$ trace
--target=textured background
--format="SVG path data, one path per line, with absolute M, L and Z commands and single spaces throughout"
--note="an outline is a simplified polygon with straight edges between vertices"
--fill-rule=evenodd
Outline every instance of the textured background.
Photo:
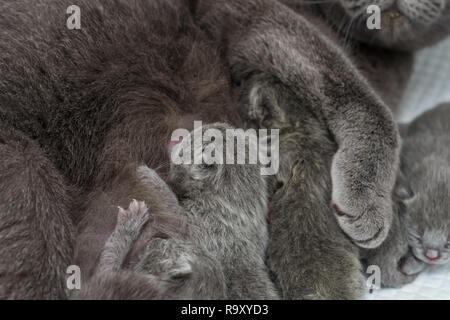
M 409 122 L 424 111 L 433 107 L 443 102 L 450 102 L 450 38 L 435 47 L 423 50 L 417 57 L 415 71 L 407 91 L 403 100 L 401 111 L 398 120 L 401 122 Z M 368 295 L 368 299 L 443 299 L 450 300 L 450 266 L 421 274 L 415 282 L 400 289 L 383 289 Z

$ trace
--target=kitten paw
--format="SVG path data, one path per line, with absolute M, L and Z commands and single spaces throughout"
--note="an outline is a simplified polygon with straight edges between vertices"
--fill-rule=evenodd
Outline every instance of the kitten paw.
M 373 159 L 368 160 L 369 156 L 356 159 L 350 157 L 341 151 L 338 151 L 333 161 L 332 170 L 332 181 L 333 185 L 332 206 L 341 229 L 361 248 L 377 248 L 386 238 L 392 222 L 393 214 L 391 195 L 395 179 L 395 173 L 390 177 L 388 165 L 384 170 L 384 163 L 377 163 L 375 167 Z
M 117 226 L 124 230 L 131 232 L 135 232 L 135 231 L 139 232 L 149 219 L 150 218 L 146 204 L 142 201 L 133 200 L 130 204 L 128 209 L 126 210 L 121 207 L 119 207 L 118 217 L 118 221 Z
M 426 268 L 426 264 L 424 262 L 420 261 L 413 256 L 409 255 L 400 261 L 399 267 L 402 273 L 403 273 L 408 276 L 413 276 L 417 275 L 422 272 Z

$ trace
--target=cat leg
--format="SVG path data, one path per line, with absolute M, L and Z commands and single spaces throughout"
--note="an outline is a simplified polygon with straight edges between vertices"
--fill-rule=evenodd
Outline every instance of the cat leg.
M 101 273 L 107 271 L 113 271 L 118 272 L 122 267 L 124 261 L 130 251 L 131 247 L 140 234 L 142 227 L 146 224 L 149 219 L 148 209 L 144 202 L 139 202 L 133 199 L 127 211 L 119 207 L 116 228 L 106 242 L 106 243 L 100 257 L 99 263 L 96 270 L 97 273 Z
M 20 133 L 1 124 L 0 137 L 0 299 L 66 299 L 65 286 L 66 270 L 71 264 L 73 245 L 73 225 L 68 213 L 71 200 L 68 194 L 68 189 L 63 178 L 50 162 L 37 144 Z

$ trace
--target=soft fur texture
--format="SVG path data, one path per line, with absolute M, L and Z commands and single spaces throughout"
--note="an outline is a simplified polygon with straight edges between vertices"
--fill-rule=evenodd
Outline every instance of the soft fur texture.
M 224 299 L 226 295 L 226 284 L 221 265 L 206 250 L 190 241 L 187 230 L 195 227 L 179 205 L 177 199 L 162 179 L 152 170 L 142 165 L 136 170 L 131 167 L 123 172 L 111 187 L 95 194 L 87 205 L 88 209 L 80 227 L 76 253 L 76 262 L 81 268 L 83 279 L 81 291 L 73 293 L 72 299 Z M 131 196 L 153 203 L 149 209 L 144 202 L 130 201 Z M 130 202 L 129 210 L 121 209 L 117 210 L 117 205 Z
M 85 208 L 73 205 L 72 198 L 81 193 L 81 204 L 86 194 L 93 190 L 100 192 L 112 183 L 128 164 L 144 163 L 158 170 L 164 177 L 169 167 L 169 160 L 166 150 L 172 131 L 182 127 L 191 128 L 195 119 L 207 122 L 225 121 L 239 126 L 239 121 L 231 102 L 227 76 L 217 51 L 206 37 L 193 23 L 183 1 L 174 0 L 134 1 L 113 0 L 109 1 L 81 0 L 76 3 L 81 9 L 81 30 L 69 30 L 66 26 L 66 9 L 74 2 L 67 0 L 4 0 L 0 4 L 0 148 L 2 154 L 0 164 L 0 298 L 64 298 L 64 276 L 72 255 L 72 222 L 69 218 L 69 211 L 77 224 L 83 217 Z M 110 213 L 102 223 L 112 231 L 116 218 Z M 143 199 L 152 208 L 155 204 L 147 199 Z M 137 197 L 131 188 L 128 195 Z
M 426 265 L 441 265 L 449 263 L 450 249 L 450 216 L 448 211 L 450 190 L 450 152 L 448 148 L 450 144 L 450 104 L 444 104 L 421 115 L 410 124 L 402 127 L 403 140 L 401 158 L 401 170 L 398 177 L 394 195 L 398 203 L 398 215 L 394 221 L 393 227 L 388 238 L 382 246 L 367 253 L 367 264 L 380 266 L 382 273 L 382 284 L 386 287 L 397 287 L 413 281 L 418 273 L 424 270 Z M 437 254 L 436 258 L 431 260 L 426 256 L 428 249 Z
M 233 80 L 243 88 L 241 102 L 264 106 L 261 102 L 271 103 L 257 82 L 250 83 L 259 75 L 266 75 L 278 80 L 290 89 L 298 104 L 310 109 L 318 119 L 324 122 L 338 145 L 331 167 L 333 189 L 332 202 L 345 215 L 335 215 L 342 229 L 362 247 L 377 247 L 387 236 L 392 217 L 390 196 L 395 180 L 397 165 L 398 132 L 391 113 L 375 94 L 333 39 L 318 31 L 323 25 L 306 12 L 304 16 L 298 15 L 283 5 L 269 0 L 240 1 L 204 1 L 197 3 L 197 16 L 201 24 L 216 40 L 221 42 L 232 73 Z
M 408 127 L 402 149 L 402 162 L 401 169 L 411 188 L 411 197 L 405 200 L 406 212 L 406 223 L 408 230 L 408 241 L 416 258 L 428 264 L 439 265 L 446 264 L 450 262 L 450 202 L 450 104 L 444 104 L 423 114 L 411 123 Z M 427 250 L 436 251 L 437 256 L 431 260 L 427 255 Z
M 265 76 L 258 76 L 250 86 L 257 82 L 260 95 L 259 103 L 246 105 L 249 118 L 255 120 L 258 125 L 269 128 L 281 128 L 280 143 L 280 170 L 276 178 L 278 189 L 272 198 L 270 214 L 270 239 L 268 251 L 268 263 L 278 281 L 285 299 L 359 299 L 364 293 L 364 283 L 358 258 L 358 248 L 344 235 L 334 217 L 331 205 L 331 177 L 330 173 L 333 156 L 337 149 L 337 145 L 328 131 L 326 123 L 316 118 L 313 112 L 298 103 L 297 97 L 286 86 L 275 79 Z
M 309 10 L 328 23 L 338 35 L 342 46 L 346 47 L 350 53 L 350 57 L 380 96 L 394 112 L 398 112 L 398 108 L 412 72 L 414 57 L 414 51 L 432 45 L 448 36 L 450 32 L 450 1 L 446 0 L 332 0 L 328 1 L 314 0 L 279 0 L 295 10 Z M 381 6 L 381 30 L 369 30 L 366 23 L 369 16 L 366 11 L 368 6 L 373 4 Z
M 255 0 L 246 2 L 234 1 L 200 1 L 197 5 L 197 16 L 202 26 L 216 39 L 221 42 L 235 82 L 240 93 L 243 113 L 258 126 L 265 126 L 265 119 L 271 128 L 292 125 L 309 115 L 317 124 L 303 134 L 305 148 L 298 153 L 305 154 L 315 151 L 302 165 L 310 178 L 304 182 L 306 186 L 303 198 L 297 195 L 308 206 L 292 211 L 284 208 L 281 212 L 274 212 L 272 242 L 269 252 L 270 265 L 278 278 L 285 298 L 356 298 L 362 293 L 358 257 L 354 247 L 342 236 L 335 240 L 333 236 L 329 238 L 334 244 L 319 255 L 308 256 L 311 250 L 304 250 L 304 246 L 321 247 L 321 241 L 327 241 L 328 233 L 321 234 L 319 230 L 327 230 L 327 224 L 337 224 L 361 247 L 376 247 L 386 238 L 391 223 L 392 215 L 391 193 L 394 185 L 397 166 L 397 131 L 391 115 L 387 108 L 375 94 L 339 46 L 332 32 L 319 32 L 327 27 L 307 11 L 302 15 L 297 14 L 281 4 L 271 1 Z M 311 268 L 317 275 L 303 273 L 306 264 L 318 264 L 317 258 L 324 262 L 331 275 L 325 278 L 318 268 Z M 345 270 L 350 273 L 338 285 L 328 279 L 336 275 L 332 270 Z M 318 217 L 310 220 L 316 224 L 308 229 L 303 227 L 301 215 L 307 215 L 309 211 Z M 326 162 L 318 169 L 314 169 L 319 158 Z M 274 117 L 280 117 L 281 123 L 270 124 Z M 305 236 L 317 229 L 316 237 Z M 330 209 L 331 203 L 335 204 L 335 215 Z M 329 176 L 330 180 L 323 182 L 321 176 Z M 313 141 L 320 135 L 319 143 Z M 323 200 L 315 201 L 318 196 Z
M 267 208 L 268 198 L 266 177 L 260 175 L 261 166 L 247 163 L 249 158 L 247 153 L 245 164 L 215 164 L 209 165 L 204 162 L 200 164 L 183 164 L 177 165 L 172 163 L 170 173 L 170 182 L 179 198 L 181 204 L 193 220 L 197 222 L 199 228 L 190 228 L 190 237 L 207 249 L 222 265 L 227 283 L 228 299 L 234 300 L 251 299 L 249 300 L 278 299 L 278 294 L 269 276 L 268 270 L 265 264 L 265 255 L 269 238 L 267 226 Z M 205 149 L 220 145 L 220 141 L 203 141 L 197 148 L 194 144 L 192 139 L 185 139 L 175 147 L 174 154 L 190 148 L 193 153 L 198 152 L 203 153 Z M 198 133 L 213 129 L 220 133 L 225 137 L 226 131 L 234 128 L 226 124 L 214 124 L 197 128 Z M 229 147 L 224 140 L 223 144 L 224 150 L 223 159 L 227 159 L 225 153 Z M 247 150 L 252 150 L 252 145 L 255 141 L 246 142 Z M 243 132 L 237 132 L 238 139 L 246 139 Z M 234 153 L 236 158 L 238 151 L 236 147 Z M 191 136 L 197 134 L 192 131 Z
M 368 44 L 401 51 L 407 51 L 416 50 L 433 44 L 441 40 L 450 33 L 450 0 L 336 0 L 325 3 L 320 3 L 320 0 L 316 0 L 318 4 L 321 8 L 328 21 L 348 32 L 349 36 Z M 369 16 L 366 11 L 368 6 L 373 4 L 377 5 L 382 9 L 381 18 L 381 30 L 371 30 L 367 28 L 366 21 Z M 302 0 L 289 0 L 292 2 L 302 2 Z

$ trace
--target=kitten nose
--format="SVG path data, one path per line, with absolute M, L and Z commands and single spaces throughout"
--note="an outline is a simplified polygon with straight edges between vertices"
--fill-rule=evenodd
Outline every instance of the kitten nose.
M 431 261 L 438 260 L 436 259 L 440 258 L 440 251 L 435 249 L 427 249 L 425 253 L 425 257 Z

